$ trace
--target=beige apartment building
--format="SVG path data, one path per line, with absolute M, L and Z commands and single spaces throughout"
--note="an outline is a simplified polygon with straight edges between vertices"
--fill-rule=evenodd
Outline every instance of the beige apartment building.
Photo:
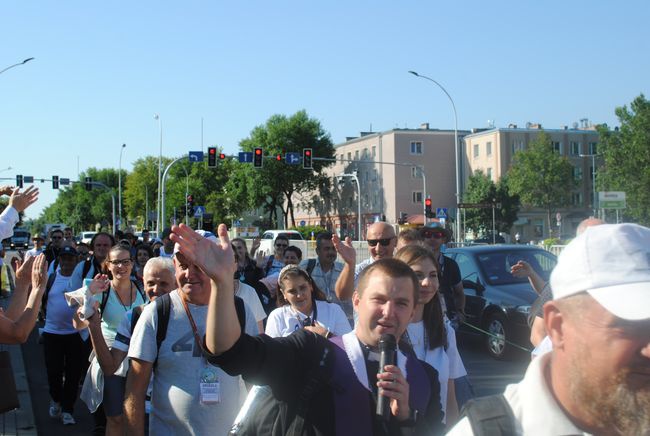
M 563 125 L 560 129 L 543 129 L 550 136 L 556 151 L 568 158 L 574 168 L 573 175 L 578 184 L 572 192 L 572 206 L 558 209 L 561 219 L 560 231 L 563 236 L 572 237 L 579 222 L 593 213 L 592 177 L 593 165 L 591 155 L 597 154 L 598 134 L 594 126 L 588 124 L 587 120 L 582 120 L 582 126 L 574 124 L 572 128 Z M 491 177 L 495 182 L 510 169 L 515 152 L 526 149 L 530 142 L 536 138 L 542 130 L 541 124 L 528 123 L 524 129 L 512 124 L 505 128 L 476 129 L 464 137 L 464 173 L 466 177 L 478 170 Z M 523 241 L 538 240 L 549 237 L 545 210 L 522 208 L 511 232 L 511 236 L 519 233 Z M 557 235 L 556 227 L 553 235 Z
M 359 183 L 360 197 L 361 232 L 364 238 L 367 226 L 380 219 L 396 224 L 403 213 L 408 215 L 408 222 L 423 223 L 424 201 L 426 197 L 431 197 L 434 213 L 436 208 L 447 208 L 450 214 L 456 214 L 455 185 L 454 130 L 431 129 L 426 122 L 417 129 L 397 129 L 381 132 L 362 132 L 359 137 L 350 137 L 343 143 L 335 145 L 336 163 L 325 171 L 332 179 L 334 187 L 329 198 L 321 198 L 316 192 L 294 199 L 298 206 L 295 211 L 296 223 L 303 222 L 308 225 L 320 225 L 340 234 L 356 237 L 357 233 L 359 200 L 356 184 L 353 177 L 345 176 L 337 183 L 337 176 L 356 174 Z M 469 131 L 457 131 L 460 142 Z M 424 170 L 426 185 L 419 173 Z

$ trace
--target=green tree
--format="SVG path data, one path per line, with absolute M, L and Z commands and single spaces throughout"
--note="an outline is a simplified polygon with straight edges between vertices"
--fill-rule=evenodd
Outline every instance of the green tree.
M 247 167 L 243 171 L 247 178 L 246 192 L 241 195 L 246 196 L 253 205 L 262 205 L 269 216 L 270 225 L 278 222 L 275 213 L 278 206 L 282 207 L 285 226 L 289 228 L 289 219 L 292 227 L 295 227 L 294 206 L 294 194 L 316 190 L 323 185 L 324 168 L 334 163 L 330 161 L 313 160 L 313 170 L 302 169 L 302 165 L 289 165 L 282 161 L 266 158 L 261 169 Z M 245 151 L 251 151 L 256 147 L 262 147 L 266 156 L 284 155 L 288 152 L 302 153 L 302 148 L 312 148 L 314 157 L 334 159 L 334 147 L 329 135 L 322 127 L 319 121 L 308 117 L 306 111 L 302 110 L 289 117 L 275 114 L 263 125 L 255 127 L 248 138 L 241 140 L 240 147 Z
M 512 194 L 518 195 L 525 206 L 543 208 L 547 214 L 547 222 L 550 234 L 553 228 L 551 219 L 553 211 L 570 204 L 572 190 L 576 185 L 573 176 L 573 167 L 567 159 L 556 152 L 554 148 L 549 135 L 542 131 L 536 139 L 530 142 L 526 150 L 519 151 L 515 154 L 513 164 L 508 174 L 508 185 Z
M 497 207 L 495 211 L 495 225 L 497 232 L 508 232 L 517 218 L 517 214 L 519 210 L 519 196 L 510 194 L 507 179 L 504 175 L 496 184 L 486 175 L 481 170 L 477 170 L 473 175 L 469 177 L 467 188 L 463 197 L 465 202 L 470 203 L 496 203 Z M 467 209 L 465 213 L 465 226 L 479 234 L 492 232 L 492 209 Z
M 650 102 L 641 94 L 632 101 L 629 108 L 625 106 L 616 108 L 615 112 L 621 124 L 620 129 L 611 131 L 606 124 L 598 128 L 600 136 L 599 151 L 604 157 L 604 168 L 598 169 L 596 175 L 598 189 L 610 191 L 624 191 L 626 195 L 627 208 L 623 212 L 624 219 L 635 221 L 646 226 L 650 224 Z

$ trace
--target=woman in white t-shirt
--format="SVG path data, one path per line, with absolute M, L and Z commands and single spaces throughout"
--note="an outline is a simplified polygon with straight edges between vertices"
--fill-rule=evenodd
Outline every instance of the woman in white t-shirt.
M 326 337 L 334 335 L 340 336 L 350 331 L 350 325 L 345 314 L 339 305 L 327 302 L 324 294 L 317 287 L 307 272 L 297 265 L 287 265 L 280 272 L 278 279 L 279 291 L 277 295 L 277 308 L 270 313 L 264 333 L 272 337 L 278 337 L 287 336 L 299 329 L 304 328 Z
M 413 318 L 407 329 L 406 336 L 418 358 L 433 366 L 438 372 L 441 389 L 440 394 L 442 408 L 445 413 L 445 421 L 448 429 L 454 425 L 459 415 L 455 392 L 454 379 L 466 376 L 467 374 L 456 346 L 455 332 L 449 320 L 444 316 L 438 291 L 439 285 L 437 264 L 432 251 L 425 247 L 417 245 L 411 245 L 402 248 L 395 254 L 395 258 L 408 264 L 418 277 L 421 285 Z

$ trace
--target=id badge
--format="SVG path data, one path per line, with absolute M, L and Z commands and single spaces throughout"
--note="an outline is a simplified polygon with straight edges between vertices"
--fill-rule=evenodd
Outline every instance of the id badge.
M 220 390 L 220 383 L 217 377 L 216 371 L 212 368 L 205 366 L 201 373 L 200 388 L 200 402 L 203 404 L 213 404 L 220 403 L 221 399 Z

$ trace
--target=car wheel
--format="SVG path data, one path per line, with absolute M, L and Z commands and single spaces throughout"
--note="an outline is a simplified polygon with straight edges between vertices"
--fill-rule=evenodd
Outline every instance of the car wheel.
M 486 330 L 491 335 L 486 335 L 486 347 L 488 352 L 493 358 L 500 359 L 504 359 L 509 356 L 512 347 L 507 344 L 506 340 L 510 339 L 509 333 L 506 327 L 506 321 L 504 316 L 501 313 L 495 312 L 489 315 L 485 324 Z

